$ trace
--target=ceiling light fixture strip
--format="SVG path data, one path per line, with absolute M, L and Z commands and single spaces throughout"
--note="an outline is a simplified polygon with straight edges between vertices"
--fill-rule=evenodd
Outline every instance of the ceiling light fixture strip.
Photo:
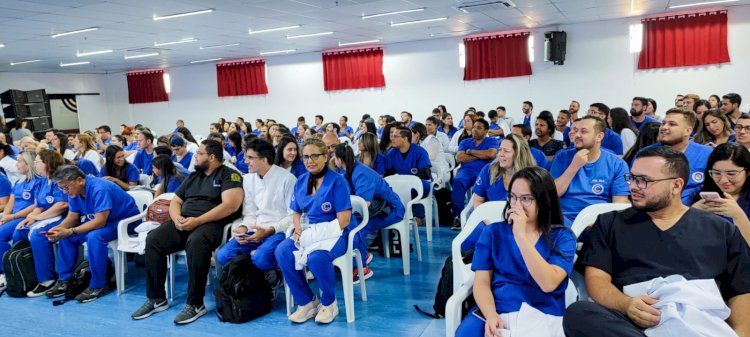
M 450 17 L 438 17 L 440 18 L 435 18 L 420 20 L 401 22 L 395 23 L 397 22 L 391 22 L 390 26 L 393 27 L 408 25 L 433 22 L 446 20 Z
M 153 19 L 154 21 L 158 21 L 172 19 L 176 18 L 189 16 L 210 13 L 216 10 L 212 8 L 207 9 L 188 12 L 180 13 L 173 14 L 160 16 L 155 14 L 153 15 Z
M 366 15 L 363 13 L 361 17 L 363 20 L 377 17 L 393 15 L 409 13 L 416 12 L 424 11 L 426 8 L 422 7 L 424 8 L 417 8 L 413 9 L 396 11 L 374 14 Z

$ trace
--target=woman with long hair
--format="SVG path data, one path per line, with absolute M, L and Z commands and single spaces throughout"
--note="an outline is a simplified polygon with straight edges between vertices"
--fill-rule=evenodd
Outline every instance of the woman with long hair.
M 636 154 L 642 149 L 657 142 L 657 137 L 659 133 L 660 123 L 652 122 L 643 125 L 639 131 L 635 144 L 623 155 L 623 160 L 631 166 Z
M 713 147 L 729 142 L 733 142 L 735 139 L 735 135 L 731 132 L 729 120 L 727 118 L 720 110 L 709 110 L 705 112 L 704 111 L 702 121 L 703 127 L 695 136 L 693 140 L 697 143 L 704 144 Z
M 166 155 L 158 155 L 152 160 L 153 176 L 151 187 L 155 190 L 154 196 L 157 197 L 164 193 L 173 193 L 178 189 L 182 182 L 186 177 L 177 170 L 172 160 Z
M 636 143 L 638 131 L 632 124 L 629 113 L 625 109 L 618 107 L 611 109 L 607 117 L 607 122 L 611 130 L 620 135 L 623 145 L 623 151 L 626 152 Z
M 359 154 L 357 156 L 357 160 L 366 166 L 372 169 L 382 177 L 385 173 L 385 156 L 380 151 L 377 137 L 374 133 L 367 132 L 360 137 L 360 140 L 357 145 Z
M 458 147 L 461 142 L 465 139 L 472 137 L 472 129 L 475 121 L 478 117 L 474 113 L 469 113 L 463 117 L 463 127 L 457 132 L 452 136 L 449 148 L 450 152 L 454 154 L 458 151 Z
M 457 337 L 478 336 L 498 336 L 505 335 L 501 330 L 510 328 L 510 321 L 515 321 L 522 306 L 529 305 L 545 314 L 546 319 L 536 322 L 538 328 L 547 330 L 547 336 L 563 337 L 562 318 L 565 311 L 565 291 L 568 284 L 567 279 L 573 267 L 576 245 L 575 233 L 564 226 L 560 203 L 554 181 L 547 171 L 538 167 L 528 167 L 514 174 L 509 184 L 508 202 L 504 210 L 505 221 L 488 225 L 482 233 L 475 249 L 471 268 L 475 271 L 473 293 L 478 305 L 461 323 L 456 332 Z
M 92 137 L 87 134 L 79 134 L 74 138 L 73 145 L 76 152 L 75 159 L 79 158 L 83 158 L 88 160 L 92 162 L 95 166 L 98 172 L 103 164 L 103 160 L 101 156 L 97 151 Z
M 442 115 L 442 125 L 438 127 L 438 131 L 445 133 L 451 139 L 458 130 L 453 124 L 453 118 L 451 114 L 450 113 L 444 112 Z
M 307 171 L 299 156 L 298 144 L 294 138 L 290 135 L 283 136 L 276 151 L 275 160 L 276 165 L 291 172 L 297 178 Z
M 63 155 L 64 159 L 71 161 L 75 159 L 75 153 L 71 150 L 69 148 L 68 140 L 67 135 L 61 132 L 56 132 L 53 136 L 51 140 L 50 144 L 55 151 L 59 152 Z M 113 140 L 114 142 L 114 137 L 118 137 L 122 138 L 122 136 L 113 136 Z
M 99 176 L 114 183 L 126 191 L 132 186 L 138 185 L 140 176 L 139 171 L 133 164 L 126 161 L 124 151 L 120 146 L 114 145 L 109 145 L 105 151 L 106 162 L 99 174 Z
M 708 100 L 710 109 L 719 109 L 721 103 L 721 99 L 718 95 L 714 94 L 713 94 L 711 95 L 710 95 Z
M 398 127 L 400 123 L 396 121 L 389 123 L 385 125 L 383 129 L 382 136 L 380 139 L 379 148 L 381 153 L 386 153 L 391 147 L 390 135 L 392 130 Z
M 750 152 L 740 144 L 734 143 L 725 143 L 716 147 L 709 157 L 704 175 L 711 178 L 705 179 L 702 192 L 718 192 L 718 198 L 701 199 L 694 203 L 693 207 L 722 216 L 736 225 L 746 242 L 750 243 L 750 194 Z
M 704 128 L 703 120 L 703 116 L 705 112 L 711 109 L 711 104 L 706 100 L 700 99 L 694 102 L 694 106 L 690 108 L 695 112 L 696 118 L 696 122 L 695 122 L 691 136 L 693 138 L 700 133 Z
M 187 141 L 187 150 L 192 153 L 194 153 L 198 150 L 199 146 L 198 147 L 198 142 L 194 137 L 189 129 L 184 127 L 178 127 L 180 128 L 175 129 L 174 134 L 181 137 Z

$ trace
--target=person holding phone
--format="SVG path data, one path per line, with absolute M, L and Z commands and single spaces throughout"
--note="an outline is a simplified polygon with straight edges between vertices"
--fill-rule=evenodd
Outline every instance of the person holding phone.
M 725 143 L 716 147 L 709 157 L 704 175 L 712 178 L 705 180 L 703 190 L 699 194 L 701 198 L 693 204 L 693 207 L 716 214 L 725 218 L 734 224 L 739 230 L 745 240 L 750 243 L 750 196 L 750 180 L 748 176 L 750 172 L 750 153 L 743 146 L 736 143 Z
M 518 314 L 524 303 L 547 315 L 547 321 L 532 324 L 545 324 L 551 336 L 563 336 L 562 317 L 565 311 L 565 290 L 568 284 L 567 279 L 573 267 L 576 242 L 575 234 L 563 225 L 563 217 L 554 181 L 547 171 L 538 167 L 527 167 L 515 173 L 509 183 L 508 202 L 504 211 L 506 221 L 492 224 L 485 228 L 476 246 L 472 265 L 475 275 L 473 293 L 478 306 L 472 310 L 476 314 L 468 315 L 460 325 L 456 333 L 458 337 L 502 336 L 501 330 L 512 330 L 514 324 L 523 318 Z

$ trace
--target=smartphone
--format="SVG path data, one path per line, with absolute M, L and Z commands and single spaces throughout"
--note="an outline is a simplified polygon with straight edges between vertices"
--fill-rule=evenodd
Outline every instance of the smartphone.
M 700 197 L 705 200 L 707 201 L 711 201 L 721 199 L 721 196 L 716 192 L 700 192 Z
M 486 322 L 486 319 L 483 314 L 479 308 L 478 308 L 472 312 L 472 316 L 473 315 L 478 318 L 484 322 Z
M 255 234 L 255 231 L 254 230 L 250 230 L 246 232 L 238 236 L 248 237 L 251 236 Z
M 54 234 L 54 232 L 50 231 L 40 231 L 39 234 L 44 235 Z

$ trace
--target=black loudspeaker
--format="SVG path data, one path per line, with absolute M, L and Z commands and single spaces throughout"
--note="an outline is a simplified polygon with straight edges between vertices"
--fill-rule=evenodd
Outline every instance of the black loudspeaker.
M 545 56 L 544 60 L 548 62 L 552 62 L 556 65 L 563 65 L 565 60 L 566 52 L 566 43 L 567 35 L 565 31 L 551 31 L 544 33 L 545 38 L 545 42 L 544 46 Z
M 51 116 L 51 110 L 49 102 L 45 102 L 43 103 L 35 103 L 26 105 L 28 106 L 30 116 L 37 117 Z
M 29 122 L 30 130 L 33 131 L 41 131 L 46 130 L 51 128 L 51 118 L 49 117 L 42 117 L 38 118 L 30 119 Z
M 38 90 L 34 90 L 26 91 L 26 101 L 29 103 L 41 103 L 48 102 L 48 98 L 45 89 L 36 89 Z
M 10 118 L 19 119 L 23 118 L 27 118 L 31 116 L 29 106 L 22 104 L 13 104 L 3 108 L 3 112 L 6 119 Z
M 4 104 L 22 104 L 26 103 L 26 93 L 23 91 L 14 89 L 10 89 L 0 94 L 0 101 Z

